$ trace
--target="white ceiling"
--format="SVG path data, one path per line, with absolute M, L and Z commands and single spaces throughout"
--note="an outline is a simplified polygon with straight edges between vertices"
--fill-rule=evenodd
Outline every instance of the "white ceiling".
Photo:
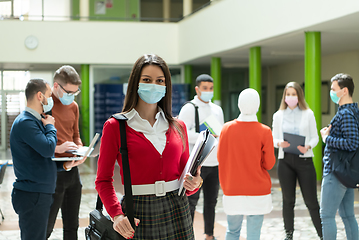
M 210 63 L 212 57 L 221 57 L 222 65 L 226 67 L 247 67 L 249 62 L 249 49 L 254 46 L 261 46 L 262 62 L 262 66 L 271 66 L 293 61 L 299 61 L 304 59 L 305 41 L 305 32 L 310 31 L 321 31 L 321 45 L 322 56 L 334 54 L 342 52 L 355 51 L 359 50 L 359 13 L 355 13 L 350 15 L 323 23 L 317 25 L 309 26 L 304 29 L 299 29 L 290 33 L 269 39 L 265 39 L 247 46 L 243 46 L 223 52 L 218 53 L 212 56 L 208 56 L 197 59 L 185 64 L 204 65 Z

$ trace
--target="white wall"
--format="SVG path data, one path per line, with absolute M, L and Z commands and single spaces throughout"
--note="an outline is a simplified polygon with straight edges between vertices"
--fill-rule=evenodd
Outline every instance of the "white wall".
M 133 64 L 138 57 L 145 53 L 154 53 L 158 54 L 165 59 L 168 64 L 178 64 L 178 58 L 177 49 L 178 43 L 178 36 L 177 25 L 172 23 L 148 23 L 126 22 L 85 22 L 79 21 L 63 22 L 13 21 L 0 21 L 0 62 L 14 63 L 18 62 L 31 63 L 56 63 L 79 64 Z M 24 42 L 25 38 L 30 35 L 35 35 L 39 41 L 38 47 L 33 50 L 29 50 L 25 47 Z
M 285 34 L 296 32 L 302 32 L 312 26 L 321 23 L 354 13 L 359 11 L 359 1 L 353 0 L 348 0 L 344 3 L 336 0 L 306 0 L 298 1 L 276 0 L 259 0 L 251 1 L 224 0 L 216 2 L 178 23 L 121 22 L 85 22 L 81 21 L 61 22 L 13 21 L 0 21 L 0 62 L 53 63 L 124 64 L 132 64 L 141 55 L 145 53 L 156 53 L 163 57 L 169 64 L 179 65 L 204 56 L 213 56 L 217 53 L 236 48 L 247 48 L 258 44 L 264 40 Z M 70 0 L 64 2 L 53 0 L 46 0 L 45 8 L 49 15 L 56 14 L 57 7 L 64 16 Z M 36 35 L 41 43 L 36 50 L 27 50 L 24 46 L 24 39 L 29 35 Z M 51 2 L 55 8 L 49 10 L 46 6 Z M 41 0 L 30 0 L 34 4 Z
M 30 71 L 30 76 L 31 80 L 33 78 L 41 78 L 47 81 L 52 88 L 53 82 L 53 78 L 54 72 L 48 71 Z

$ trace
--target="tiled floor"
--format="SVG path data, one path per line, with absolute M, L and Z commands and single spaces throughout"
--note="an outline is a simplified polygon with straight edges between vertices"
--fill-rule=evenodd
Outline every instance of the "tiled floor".
M 0 188 L 0 207 L 5 215 L 5 219 L 0 226 L 0 240 L 16 240 L 20 239 L 17 216 L 12 208 L 10 195 L 12 190 L 12 184 L 14 180 L 13 166 L 9 166 L 6 171 L 4 181 Z M 80 226 L 78 235 L 80 240 L 85 240 L 84 230 L 88 223 L 88 214 L 94 208 L 97 194 L 94 188 L 94 184 L 96 164 L 94 159 L 88 159 L 85 164 L 80 166 L 81 177 L 83 185 L 83 191 L 80 210 Z M 272 191 L 273 201 L 273 211 L 265 217 L 262 229 L 261 240 L 279 240 L 284 239 L 283 221 L 281 215 L 281 192 L 276 175 L 275 170 L 272 170 L 271 173 L 273 185 Z M 319 239 L 316 234 L 303 200 L 299 189 L 297 189 L 297 195 L 295 225 L 294 239 L 306 240 Z M 223 212 L 222 201 L 222 193 L 220 193 L 216 210 L 216 215 L 215 236 L 220 240 L 224 240 L 227 223 L 226 216 Z M 204 239 L 203 230 L 202 203 L 201 198 L 197 207 L 194 225 L 196 239 Z M 62 239 L 62 231 L 61 216 L 59 214 L 55 229 L 50 238 L 52 240 Z M 346 239 L 343 225 L 341 219 L 337 215 L 338 234 L 336 239 Z M 116 175 L 115 180 L 116 189 L 120 197 L 123 190 L 119 185 L 120 179 Z M 357 220 L 359 217 L 359 194 L 356 190 L 356 200 L 355 204 Z M 246 238 L 246 226 L 244 221 L 241 240 Z M 0 159 L 6 159 L 9 154 L 0 153 Z M 320 197 L 320 186 L 318 183 L 318 194 Z

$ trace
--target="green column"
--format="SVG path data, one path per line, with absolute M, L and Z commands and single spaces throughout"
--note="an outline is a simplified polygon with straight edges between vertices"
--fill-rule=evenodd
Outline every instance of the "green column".
M 250 47 L 249 66 L 249 87 L 255 89 L 259 94 L 261 99 L 261 47 L 252 47 L 251 49 Z M 260 123 L 261 119 L 261 107 L 263 103 L 261 102 L 260 107 L 257 113 L 258 120 Z
M 219 105 L 221 105 L 221 58 L 217 57 L 212 57 L 211 62 L 211 75 L 214 81 L 214 91 L 213 102 Z
M 191 99 L 195 94 L 195 82 L 193 80 L 192 76 L 193 74 L 192 65 L 184 65 L 184 72 L 185 84 L 189 84 L 190 88 L 190 92 L 189 90 L 190 95 L 189 98 Z
M 192 84 L 192 65 L 184 65 L 184 71 L 185 83 L 190 84 Z
M 80 18 L 80 0 L 72 0 L 72 9 L 71 7 L 72 14 L 71 14 L 72 16 L 72 20 L 79 20 Z
M 85 64 L 81 64 L 81 78 L 82 82 L 81 89 L 81 115 L 80 119 L 83 121 L 79 124 L 82 126 L 82 130 L 81 134 L 82 136 L 82 140 L 86 146 L 90 143 L 89 129 L 90 123 L 89 125 L 90 120 L 89 111 L 90 110 L 89 97 L 90 93 L 89 88 L 89 65 Z
M 320 139 L 317 145 L 313 150 L 314 156 L 313 160 L 316 171 L 318 181 L 322 178 L 322 141 L 320 132 L 322 119 L 321 118 L 322 115 L 321 110 L 321 32 L 306 32 L 305 35 L 305 98 L 309 106 L 314 113 L 317 125 L 318 135 Z

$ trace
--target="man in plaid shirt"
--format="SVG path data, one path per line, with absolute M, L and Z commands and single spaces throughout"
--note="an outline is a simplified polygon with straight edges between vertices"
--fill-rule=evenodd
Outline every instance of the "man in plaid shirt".
M 323 239 L 328 240 L 336 240 L 337 229 L 335 220 L 335 216 L 338 209 L 344 224 L 348 240 L 358 240 L 358 226 L 354 212 L 354 189 L 348 188 L 341 184 L 331 170 L 331 157 L 330 153 L 339 149 L 350 151 L 355 151 L 359 146 L 359 124 L 356 119 L 359 114 L 358 104 L 353 102 L 352 97 L 354 89 L 353 79 L 347 74 L 340 73 L 334 76 L 331 80 L 332 83 L 330 95 L 333 102 L 339 105 L 338 111 L 330 123 L 329 127 L 322 128 L 320 132 L 322 136 L 323 142 L 326 143 L 323 160 L 324 164 L 322 185 L 321 198 L 321 207 L 320 212 L 322 221 Z

